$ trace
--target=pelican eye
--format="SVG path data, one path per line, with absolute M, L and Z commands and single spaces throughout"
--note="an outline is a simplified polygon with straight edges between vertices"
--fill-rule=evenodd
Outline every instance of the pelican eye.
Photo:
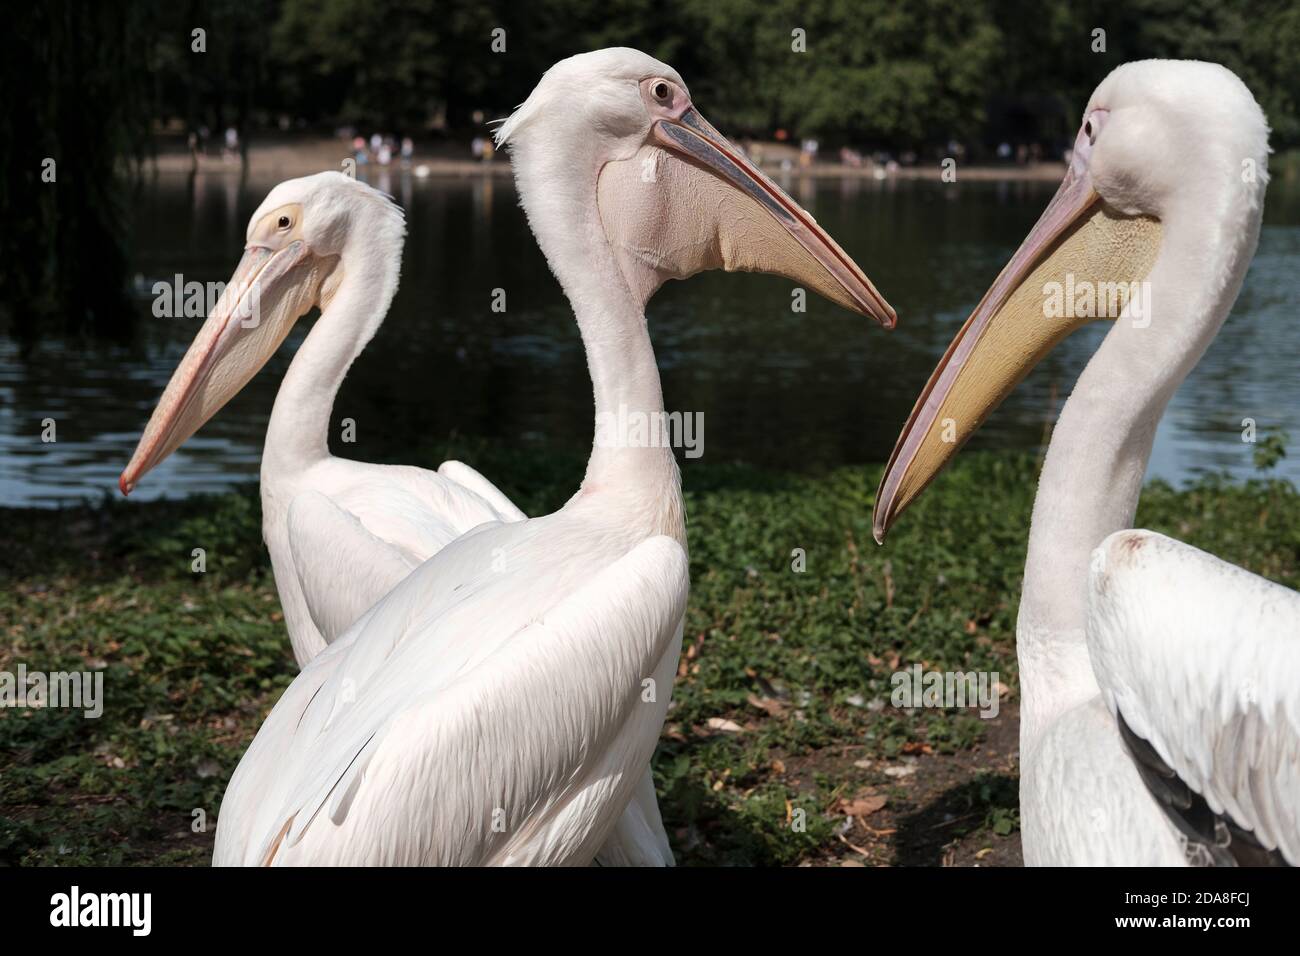
M 1085 123 L 1084 132 L 1088 137 L 1091 142 L 1093 138 L 1093 127 L 1090 120 Z
M 287 216 L 280 216 L 278 222 L 278 228 L 283 229 L 289 228 L 290 224 L 290 218 Z
M 660 81 L 653 85 L 652 92 L 657 99 L 666 100 L 669 98 L 670 91 L 667 82 Z

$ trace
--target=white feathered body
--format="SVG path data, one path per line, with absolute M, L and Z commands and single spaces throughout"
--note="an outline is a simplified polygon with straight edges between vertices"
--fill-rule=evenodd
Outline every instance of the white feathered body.
M 688 586 L 685 553 L 676 539 L 610 527 L 607 511 L 581 495 L 554 516 L 483 526 L 443 548 L 306 667 L 271 713 L 232 779 L 223 803 L 214 862 L 221 864 L 585 864 L 591 862 L 642 778 L 668 707 Z
M 1149 531 L 1123 531 L 1112 535 L 1094 552 L 1089 581 L 1088 643 L 1106 717 L 1121 717 L 1137 736 L 1149 743 L 1167 766 L 1219 816 L 1248 832 L 1267 850 L 1278 850 L 1291 865 L 1300 865 L 1300 594 L 1180 542 Z
M 411 466 L 363 463 L 328 456 L 290 468 L 264 468 L 261 487 L 264 532 L 290 638 L 300 667 L 306 664 L 413 570 L 459 536 L 485 522 L 523 520 L 523 514 L 478 472 L 456 461 L 445 462 L 436 473 Z

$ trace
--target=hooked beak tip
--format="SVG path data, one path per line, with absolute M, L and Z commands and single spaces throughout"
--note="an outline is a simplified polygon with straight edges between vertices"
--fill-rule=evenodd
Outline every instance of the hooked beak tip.
M 123 472 L 119 478 L 118 487 L 124 497 L 127 497 L 134 488 L 134 483 L 129 481 L 128 482 L 127 473 Z

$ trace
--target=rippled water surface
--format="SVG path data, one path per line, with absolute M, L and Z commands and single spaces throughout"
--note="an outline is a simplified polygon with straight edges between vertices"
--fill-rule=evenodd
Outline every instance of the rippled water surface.
M 669 409 L 704 412 L 704 461 L 738 461 L 795 470 L 884 460 L 933 364 L 1051 196 L 1051 184 L 805 181 L 784 184 L 862 265 L 901 316 L 893 334 L 812 298 L 806 314 L 791 313 L 789 282 L 769 276 L 709 274 L 667 286 L 649 306 L 650 325 Z M 455 434 L 583 447 L 591 436 L 591 395 L 581 346 L 568 306 L 534 243 L 508 178 L 438 181 L 394 178 L 385 185 L 407 210 L 409 229 L 401 287 L 387 320 L 344 384 L 333 417 L 356 420 L 357 443 L 333 446 L 336 454 L 436 466 L 437 462 L 402 459 L 413 438 Z M 186 280 L 224 281 L 238 260 L 247 219 L 273 183 L 214 176 L 189 185 L 183 178 L 160 180 L 143 195 L 135 262 L 139 334 L 131 347 L 45 339 L 25 358 L 13 342 L 0 337 L 0 504 L 51 505 L 112 492 L 148 414 L 201 320 L 153 318 L 151 284 L 181 272 Z M 1259 249 L 1237 305 L 1208 354 L 1183 385 L 1161 424 L 1150 473 L 1177 482 L 1206 470 L 1252 475 L 1252 447 L 1241 442 L 1242 418 L 1253 418 L 1263 434 L 1282 427 L 1300 442 L 1300 186 L 1273 183 Z M 215 490 L 256 477 L 267 417 L 284 369 L 310 324 L 304 320 L 265 371 L 185 447 L 146 479 L 137 493 L 145 498 Z M 975 437 L 975 446 L 1033 448 L 1106 329 L 1100 323 L 1072 337 L 1041 365 Z M 1299 443 L 1275 472 L 1300 482 Z M 57 442 L 41 441 L 43 418 L 57 422 Z M 493 289 L 506 290 L 507 311 L 492 312 Z

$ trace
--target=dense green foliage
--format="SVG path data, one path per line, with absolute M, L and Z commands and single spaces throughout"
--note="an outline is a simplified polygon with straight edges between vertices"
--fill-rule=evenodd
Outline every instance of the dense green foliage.
M 120 17 L 99 7 L 66 0 L 20 12 L 11 38 L 59 76 L 82 70 L 80 96 L 96 106 L 219 127 L 233 122 L 247 129 L 279 117 L 356 123 L 418 133 L 435 117 L 462 128 L 476 108 L 499 117 L 524 97 L 550 63 L 576 52 L 619 44 L 639 47 L 677 66 L 709 114 L 727 126 L 762 133 L 781 125 L 795 133 L 889 148 L 943 144 L 953 137 L 984 143 L 990 111 L 1003 127 L 996 135 L 1051 143 L 1072 132 L 1086 95 L 1117 63 L 1150 56 L 1202 58 L 1221 62 L 1243 75 L 1273 120 L 1276 146 L 1294 145 L 1300 135 L 1295 77 L 1300 73 L 1300 8 L 1287 0 L 921 0 L 902 4 L 879 0 L 559 0 L 522 4 L 501 0 L 203 0 L 135 3 Z M 63 23 L 82 32 L 82 45 L 49 43 Z M 193 30 L 204 30 L 203 52 L 194 51 Z M 1104 30 L 1104 50 L 1098 48 L 1096 30 Z
M 793 136 L 935 158 L 957 140 L 968 159 L 988 158 L 1000 143 L 1038 146 L 1050 157 L 1069 144 L 1086 98 L 1096 83 L 1120 62 L 1145 57 L 1194 57 L 1222 62 L 1239 73 L 1259 98 L 1272 122 L 1275 150 L 1300 144 L 1300 7 L 1291 0 L 829 0 L 383 0 L 146 0 L 122 5 L 52 0 L 14 7 L 0 39 L 8 89 L 22 93 L 0 99 L 0 156 L 5 172 L 0 202 L 0 324 L 14 329 L 26 345 L 57 326 L 125 333 L 120 292 L 130 251 L 125 187 L 113 169 L 148 153 L 150 125 L 178 132 L 240 130 L 242 143 L 286 129 L 330 130 L 340 125 L 420 137 L 466 137 L 520 103 L 550 64 L 574 53 L 617 44 L 638 47 L 678 67 L 706 115 L 726 131 L 765 137 L 782 128 Z M 47 158 L 60 164 L 57 189 L 41 178 Z
M 863 849 L 870 862 L 929 862 L 908 848 L 944 826 L 943 840 L 967 835 L 973 850 L 1015 837 L 1014 717 L 1017 697 L 1014 626 L 1036 463 L 1029 455 L 974 455 L 959 460 L 906 515 L 883 549 L 870 540 L 870 508 L 879 468 L 844 468 L 820 477 L 768 474 L 740 467 L 691 465 L 686 469 L 692 584 L 680 677 L 655 767 L 665 819 L 680 862 L 753 864 L 829 862 Z M 257 497 L 252 492 L 145 505 L 117 501 L 60 512 L 4 511 L 7 545 L 0 557 L 0 670 L 103 667 L 107 701 L 102 719 L 54 710 L 9 711 L 0 717 L 0 863 L 206 862 L 212 836 L 190 831 L 195 807 L 215 817 L 226 781 L 259 723 L 295 673 L 261 539 Z M 1148 486 L 1138 524 L 1164 531 L 1293 587 L 1300 585 L 1300 494 L 1283 482 L 1234 485 L 1211 479 L 1185 490 Z M 889 706 L 891 673 L 914 663 L 941 670 L 996 670 L 1008 690 L 1000 720 L 1011 747 L 995 755 L 986 740 L 997 728 L 965 711 L 906 711 Z M 479 446 L 451 449 L 502 480 L 503 489 L 533 513 L 561 505 L 581 476 L 582 458 L 520 454 Z M 838 801 L 867 791 L 889 803 L 845 839 Z M 208 571 L 192 574 L 190 551 L 207 548 Z M 804 833 L 788 825 L 794 808 L 808 813 Z M 806 552 L 806 571 L 791 571 L 794 548 Z M 889 775 L 912 760 L 912 777 Z
M 1072 4 L 1061 0 L 919 0 L 904 5 L 885 0 L 614 0 L 555 0 L 527 5 L 490 0 L 284 0 L 280 5 L 208 2 L 189 15 L 193 21 L 213 20 L 213 51 L 251 46 L 269 59 L 247 79 L 229 73 L 232 83 L 252 82 L 257 105 L 311 118 L 324 117 L 392 126 L 415 126 L 442 110 L 452 125 L 463 125 L 474 108 L 500 116 L 523 98 L 551 62 L 588 48 L 638 46 L 678 67 L 706 108 L 725 125 L 763 133 L 782 125 L 793 133 L 893 148 L 966 139 L 979 146 L 988 109 L 995 106 L 1010 138 L 1050 140 L 1072 135 L 1086 96 L 1115 65 L 1150 55 L 1216 60 L 1241 73 L 1273 117 L 1276 147 L 1295 143 L 1300 134 L 1295 78 L 1300 72 L 1300 10 L 1286 0 L 1244 3 L 1216 0 L 1117 0 Z M 268 48 L 244 28 L 253 7 L 273 25 Z M 496 29 L 504 30 L 505 52 L 490 52 Z M 1105 52 L 1093 50 L 1095 29 L 1105 30 Z M 802 30 L 805 52 L 793 52 L 795 30 Z
M 1063 0 L 922 0 L 901 4 L 884 0 L 561 0 L 524 4 L 493 0 L 267 0 L 256 3 L 210 0 L 187 9 L 164 5 L 154 48 L 179 82 L 161 84 L 162 107 L 182 117 L 197 104 L 180 99 L 197 83 L 200 108 L 238 91 L 259 107 L 313 119 L 331 119 L 417 130 L 436 115 L 462 126 L 475 108 L 500 116 L 523 98 L 549 64 L 572 53 L 612 45 L 638 46 L 678 67 L 703 105 L 726 126 L 764 133 L 780 125 L 795 133 L 888 148 L 943 144 L 953 137 L 983 146 L 990 109 L 1002 136 L 1051 144 L 1072 133 L 1082 104 L 1095 84 L 1121 61 L 1152 56 L 1204 58 L 1223 62 L 1244 76 L 1273 118 L 1277 145 L 1292 145 L 1300 134 L 1294 78 L 1300 68 L 1300 10 L 1286 0 L 1118 0 L 1080 3 Z M 215 67 L 197 71 L 182 43 L 189 24 L 208 27 Z M 492 52 L 493 30 L 504 30 L 504 50 Z M 1095 50 L 1095 29 L 1105 30 L 1105 52 Z M 803 52 L 794 52 L 796 30 L 803 31 Z

